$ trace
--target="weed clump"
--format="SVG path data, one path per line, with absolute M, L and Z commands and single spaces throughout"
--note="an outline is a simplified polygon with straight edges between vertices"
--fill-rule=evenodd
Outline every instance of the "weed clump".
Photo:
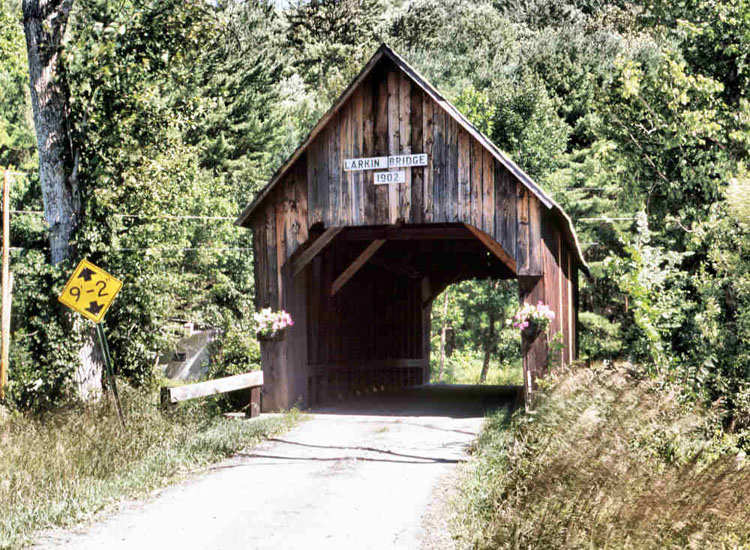
M 642 379 L 625 364 L 588 369 L 578 368 L 552 376 L 532 412 L 500 413 L 489 418 L 476 447 L 477 458 L 464 473 L 453 524 L 459 547 L 483 549 L 653 549 L 676 548 L 724 549 L 750 548 L 750 465 L 733 437 L 718 429 L 720 411 L 685 401 L 663 381 Z

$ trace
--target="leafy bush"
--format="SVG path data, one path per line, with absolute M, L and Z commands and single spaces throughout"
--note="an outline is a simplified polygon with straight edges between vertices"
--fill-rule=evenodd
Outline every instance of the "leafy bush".
M 213 379 L 245 373 L 261 369 L 260 345 L 251 328 L 245 324 L 237 322 L 227 324 L 220 337 L 210 344 L 210 360 L 208 374 L 208 379 Z M 249 390 L 241 390 L 220 396 L 216 402 L 220 410 L 226 411 L 246 408 L 249 402 Z
M 580 357 L 593 360 L 606 359 L 613 359 L 619 356 L 622 349 L 620 323 L 611 322 L 605 317 L 592 312 L 579 312 L 579 319 Z

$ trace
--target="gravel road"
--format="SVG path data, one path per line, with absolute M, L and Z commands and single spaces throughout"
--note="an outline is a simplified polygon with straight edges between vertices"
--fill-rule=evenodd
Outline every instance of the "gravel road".
M 49 534 L 35 547 L 41 549 L 113 550 L 128 549 L 231 550 L 274 549 L 421 549 L 440 550 L 453 548 L 446 524 L 445 494 L 451 489 L 455 465 L 467 459 L 467 447 L 478 434 L 486 408 L 508 405 L 511 400 L 508 391 L 456 386 L 420 388 L 377 395 L 342 405 L 312 410 L 311 418 L 285 434 L 218 465 L 196 479 L 165 489 L 143 502 L 123 504 L 119 510 L 91 525 L 76 530 Z

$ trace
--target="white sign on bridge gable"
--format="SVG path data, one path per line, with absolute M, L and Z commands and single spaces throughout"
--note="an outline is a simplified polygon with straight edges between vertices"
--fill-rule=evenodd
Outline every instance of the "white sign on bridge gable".
M 388 165 L 389 157 L 375 157 L 371 158 L 344 159 L 344 171 L 356 171 L 378 169 L 387 169 Z
M 374 172 L 374 184 L 385 184 L 406 183 L 405 171 L 390 171 L 388 172 Z
M 389 168 L 400 168 L 424 166 L 427 166 L 427 154 L 421 153 L 413 154 L 390 156 L 388 158 L 388 164 Z
M 377 170 L 426 166 L 428 162 L 427 154 L 423 153 L 415 153 L 417 154 L 395 155 L 383 157 L 344 159 L 344 171 L 350 171 Z

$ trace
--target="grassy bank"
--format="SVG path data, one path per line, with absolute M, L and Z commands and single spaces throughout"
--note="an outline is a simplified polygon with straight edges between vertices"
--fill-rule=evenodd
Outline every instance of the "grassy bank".
M 593 369 L 581 369 L 561 374 L 553 381 L 533 413 L 500 413 L 489 419 L 476 448 L 476 458 L 464 471 L 453 525 L 459 548 L 544 549 L 741 549 L 750 548 L 750 465 L 734 439 L 717 429 L 716 412 L 684 403 L 667 385 L 638 379 L 623 366 Z
M 189 402 L 172 413 L 164 414 L 159 411 L 157 394 L 130 391 L 126 390 L 122 400 L 128 428 L 123 432 L 111 407 L 104 403 L 88 406 L 78 406 L 39 417 L 15 416 L 0 425 L 0 548 L 22 548 L 36 531 L 53 526 L 69 526 L 124 499 L 141 496 L 156 488 L 164 486 L 292 426 L 299 417 L 295 414 L 254 420 L 250 422 L 223 419 L 212 404 Z

